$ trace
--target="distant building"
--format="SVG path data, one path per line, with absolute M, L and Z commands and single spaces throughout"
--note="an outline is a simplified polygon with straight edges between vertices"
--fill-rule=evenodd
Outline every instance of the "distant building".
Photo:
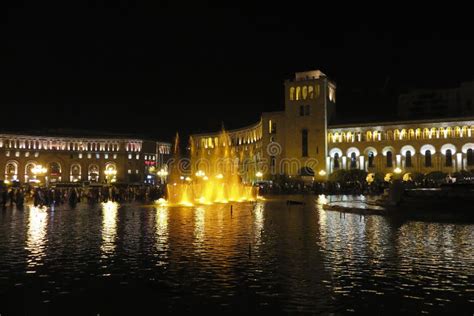
M 427 118 L 453 117 L 470 115 L 474 115 L 474 82 L 464 82 L 459 87 L 450 89 L 416 90 L 409 93 L 400 95 L 398 102 L 398 116 L 403 119 L 412 119 L 420 117 Z
M 144 183 L 153 184 L 157 182 L 156 171 L 163 167 L 170 153 L 171 145 L 167 143 L 141 139 L 109 136 L 64 136 L 21 134 L 5 134 L 0 134 L 0 179 L 8 181 L 18 181 L 22 183 L 35 183 L 39 182 L 48 184 L 70 182 L 111 183 L 115 182 L 128 183 Z
M 415 172 L 426 173 L 437 171 L 452 173 L 457 171 L 474 169 L 474 117 L 462 116 L 455 118 L 431 120 L 423 119 L 427 113 L 411 116 L 412 120 L 385 122 L 365 122 L 347 125 L 329 125 L 335 112 L 336 96 L 336 86 L 320 70 L 306 72 L 296 73 L 294 80 L 285 80 L 285 110 L 280 112 L 263 113 L 259 122 L 249 127 L 228 131 L 224 140 L 221 133 L 193 135 L 192 140 L 195 155 L 211 154 L 213 150 L 229 146 L 236 154 L 243 179 L 247 181 L 256 181 L 259 175 L 269 178 L 273 175 L 283 174 L 294 177 L 304 177 L 316 180 L 325 180 L 334 171 L 344 169 L 358 169 L 373 173 L 382 173 L 386 175 L 396 172 L 407 174 Z M 463 104 L 465 111 L 469 108 L 472 95 L 469 84 L 463 84 L 453 96 L 447 93 L 446 100 L 460 100 L 457 104 Z M 434 106 L 431 113 L 436 115 Z

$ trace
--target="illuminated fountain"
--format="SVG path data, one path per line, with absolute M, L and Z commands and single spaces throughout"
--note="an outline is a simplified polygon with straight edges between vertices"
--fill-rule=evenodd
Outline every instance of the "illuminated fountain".
M 174 162 L 170 169 L 170 178 L 167 188 L 167 198 L 166 202 L 162 200 L 158 202 L 170 205 L 192 206 L 199 204 L 206 204 L 236 202 L 253 201 L 257 200 L 258 188 L 248 184 L 244 184 L 239 176 L 238 161 L 235 149 L 231 145 L 230 138 L 224 130 L 216 139 L 216 144 L 211 148 L 195 148 L 194 142 L 190 139 L 191 149 L 191 156 L 190 167 L 188 171 L 191 175 L 185 176 L 181 170 L 182 162 L 179 150 L 179 137 L 176 136 L 174 147 Z

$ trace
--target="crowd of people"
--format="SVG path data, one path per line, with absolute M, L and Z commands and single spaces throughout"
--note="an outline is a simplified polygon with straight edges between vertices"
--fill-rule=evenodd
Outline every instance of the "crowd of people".
M 47 187 L 17 186 L 12 186 L 0 185 L 0 203 L 4 208 L 8 205 L 15 205 L 22 208 L 25 203 L 31 203 L 35 206 L 59 206 L 65 204 L 69 204 L 69 206 L 74 207 L 79 203 L 87 203 L 92 204 L 110 201 L 124 203 L 137 201 L 142 202 L 149 202 L 157 200 L 164 196 L 164 192 L 163 187 L 157 186 L 100 186 L 78 187 Z

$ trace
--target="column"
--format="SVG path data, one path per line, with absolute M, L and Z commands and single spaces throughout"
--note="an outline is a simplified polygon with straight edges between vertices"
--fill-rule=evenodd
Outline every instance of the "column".
M 332 173 L 333 172 L 332 168 L 333 170 L 333 162 L 331 157 L 329 156 L 327 157 L 326 158 L 326 171 L 328 175 Z
M 362 154 L 360 157 L 359 155 L 359 169 L 362 170 L 366 170 L 365 165 L 365 158 Z
M 456 171 L 460 171 L 464 169 L 463 166 L 463 159 L 462 154 L 463 156 L 462 151 L 461 153 L 457 153 L 456 156 Z
M 401 168 L 402 168 L 401 163 L 401 156 L 402 155 L 398 154 L 396 156 L 396 167 Z

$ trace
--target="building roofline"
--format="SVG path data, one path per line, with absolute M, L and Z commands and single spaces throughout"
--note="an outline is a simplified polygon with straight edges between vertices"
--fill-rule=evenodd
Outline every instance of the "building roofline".
M 328 129 L 342 128 L 359 127 L 379 126 L 396 125 L 420 124 L 439 123 L 461 122 L 464 121 L 474 121 L 474 116 L 467 117 L 459 117 L 439 118 L 435 119 L 415 120 L 391 121 L 379 121 L 359 123 L 355 122 L 356 123 L 340 124 L 332 124 L 328 126 Z
M 224 128 L 223 132 L 224 130 L 227 134 L 231 134 L 240 132 L 244 132 L 244 131 L 256 128 L 260 125 L 262 124 L 262 118 L 260 118 L 260 120 L 256 123 L 243 127 L 237 129 L 225 130 Z M 216 131 L 218 132 L 205 133 L 191 134 L 190 137 L 195 137 L 214 136 L 219 134 L 223 131 Z
M 0 130 L 0 136 L 4 136 L 9 137 L 13 136 L 18 137 L 61 138 L 74 139 L 78 139 L 111 140 L 122 140 L 145 141 L 150 141 L 165 145 L 170 145 L 171 143 L 160 141 L 146 137 L 140 137 L 139 135 L 117 134 L 112 133 L 91 131 L 75 130 L 61 130 L 29 130 L 31 131 L 25 130 L 12 131 L 10 130 Z

